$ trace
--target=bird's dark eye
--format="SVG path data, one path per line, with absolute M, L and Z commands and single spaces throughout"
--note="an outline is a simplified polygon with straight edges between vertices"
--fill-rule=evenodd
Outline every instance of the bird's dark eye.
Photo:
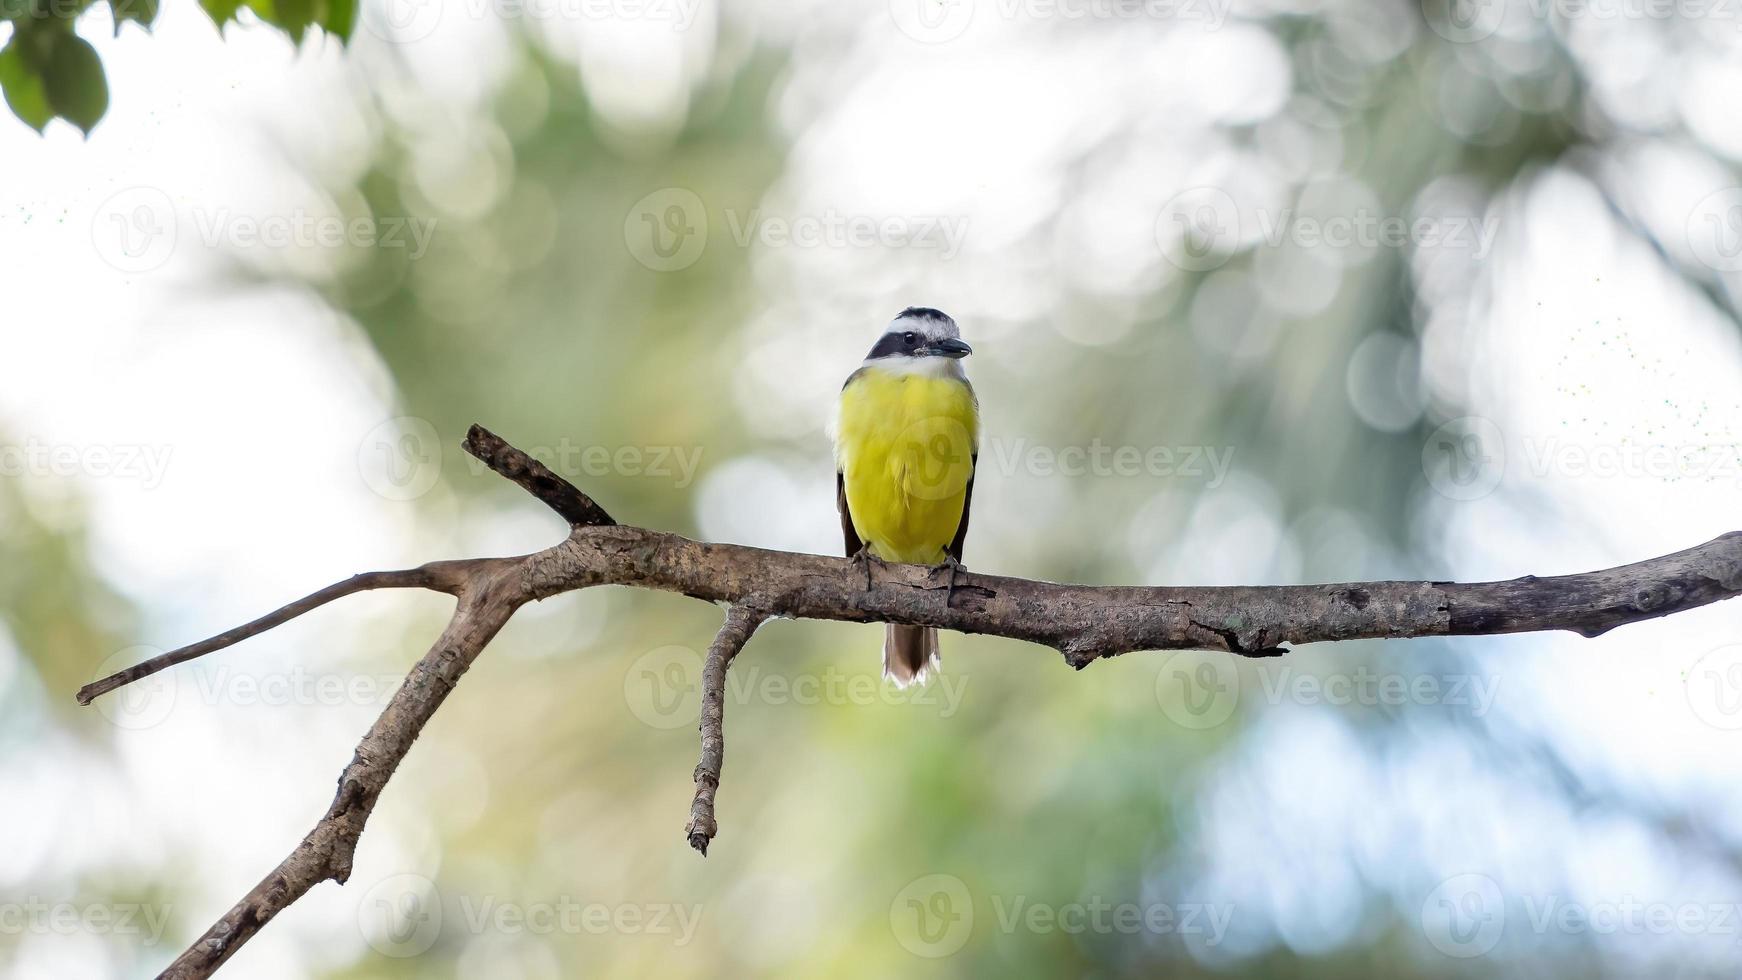
M 917 338 L 915 333 L 911 332 L 905 332 L 902 338 L 905 344 L 909 346 L 915 345 Z

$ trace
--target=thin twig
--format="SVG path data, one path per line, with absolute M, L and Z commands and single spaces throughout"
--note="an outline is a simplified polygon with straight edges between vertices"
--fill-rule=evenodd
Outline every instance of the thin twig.
M 587 526 L 612 525 L 617 522 L 599 505 L 587 495 L 534 458 L 510 445 L 503 439 L 480 425 L 475 424 L 470 427 L 463 447 L 494 471 L 520 486 L 576 527 Z
M 696 787 L 690 817 L 684 832 L 691 845 L 705 857 L 710 842 L 719 832 L 714 814 L 714 799 L 720 783 L 724 753 L 723 720 L 726 676 L 732 662 L 765 618 L 763 613 L 749 604 L 737 604 L 729 608 L 724 622 L 708 651 L 703 673 L 700 717 L 701 757 L 693 776 Z
M 246 624 L 200 642 L 170 651 L 83 686 L 75 695 L 80 704 L 87 705 L 97 696 L 152 675 L 164 669 L 228 647 L 248 638 L 276 627 L 339 598 L 363 591 L 388 588 L 420 588 L 454 594 L 465 582 L 465 562 L 438 562 L 412 569 L 365 572 L 331 585 Z

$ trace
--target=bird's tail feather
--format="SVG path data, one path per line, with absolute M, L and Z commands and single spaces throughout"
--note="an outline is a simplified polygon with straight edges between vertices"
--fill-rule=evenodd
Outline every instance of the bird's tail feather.
M 913 683 L 924 683 L 929 672 L 940 667 L 938 632 L 935 628 L 898 625 L 887 625 L 883 658 L 883 676 L 893 680 L 898 687 L 905 687 Z

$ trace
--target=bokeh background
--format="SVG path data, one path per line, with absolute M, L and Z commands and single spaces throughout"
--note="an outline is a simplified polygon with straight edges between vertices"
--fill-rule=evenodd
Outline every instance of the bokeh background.
M 537 453 L 626 521 L 720 541 L 837 553 L 828 416 L 839 385 L 892 314 L 909 303 L 942 307 L 962 322 L 986 421 L 967 563 L 1000 574 L 1103 583 L 1274 584 L 1398 577 L 1481 579 L 1590 570 L 1681 549 L 1742 526 L 1742 365 L 1736 302 L 1742 279 L 1742 12 L 1726 6 L 1509 2 L 978 0 L 777 3 L 392 0 L 366 3 L 349 46 L 314 33 L 300 47 L 248 15 L 221 34 L 192 2 L 168 0 L 151 34 L 85 13 L 114 98 L 93 134 L 0 121 L 0 973 L 55 978 L 153 975 L 279 860 L 324 811 L 357 739 L 441 626 L 451 601 L 423 593 L 364 594 L 83 709 L 71 695 L 94 676 L 232 626 L 354 571 L 551 545 L 560 522 L 457 448 L 474 420 Z M 1742 606 L 1722 604 L 1591 639 L 1553 635 L 1312 646 L 1261 664 L 1195 654 L 1131 654 L 1075 674 L 1046 649 L 946 635 L 943 676 L 916 694 L 878 683 L 879 628 L 779 621 L 761 631 L 731 674 L 721 835 L 705 861 L 685 845 L 700 660 L 720 611 L 681 597 L 598 588 L 518 614 L 430 725 L 373 816 L 348 886 L 321 885 L 239 953 L 227 971 L 244 977 L 883 976 L 1733 977 L 1742 963 Z

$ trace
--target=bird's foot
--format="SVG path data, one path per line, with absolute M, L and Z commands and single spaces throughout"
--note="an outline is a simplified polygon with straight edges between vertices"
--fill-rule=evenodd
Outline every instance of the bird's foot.
M 946 608 L 952 607 L 957 574 L 965 570 L 965 566 L 953 555 L 946 555 L 944 560 L 935 565 L 931 566 L 930 571 L 932 575 L 947 571 L 948 577 L 946 591 Z
M 865 545 L 849 559 L 852 564 L 862 567 L 865 578 L 865 584 L 864 591 L 869 592 L 872 588 L 872 565 L 883 566 L 887 563 L 871 551 L 869 546 Z

